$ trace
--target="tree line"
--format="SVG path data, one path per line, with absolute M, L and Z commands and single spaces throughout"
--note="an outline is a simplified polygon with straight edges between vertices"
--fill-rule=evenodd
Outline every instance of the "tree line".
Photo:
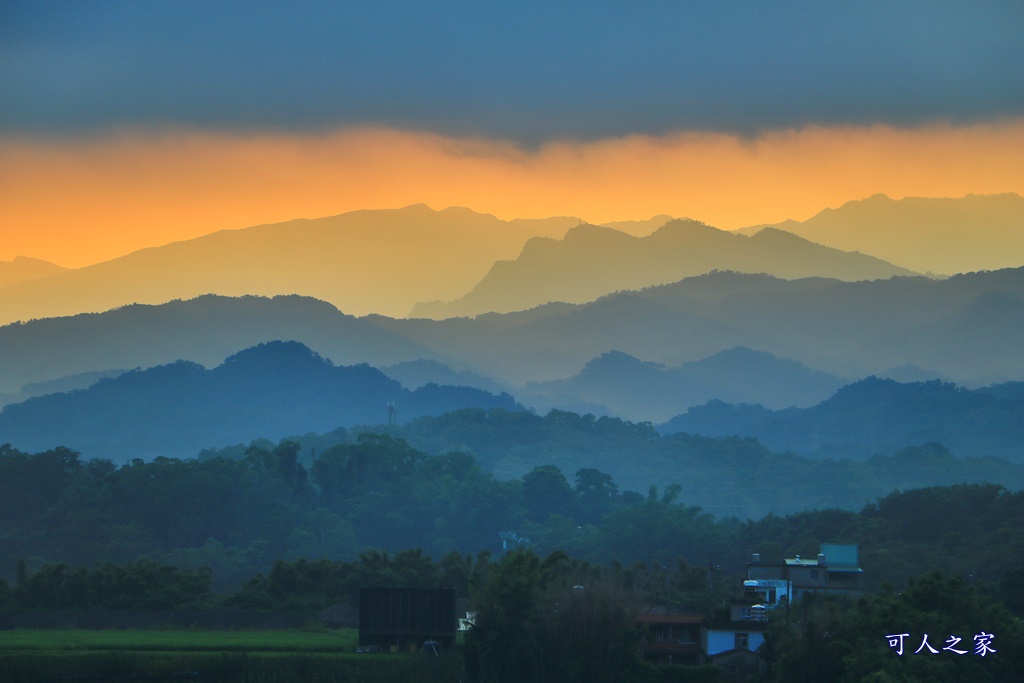
M 250 447 L 242 458 L 135 461 L 119 467 L 102 460 L 84 461 L 66 447 L 31 455 L 0 446 L 0 575 L 14 581 L 19 558 L 33 571 L 48 563 L 129 565 L 144 559 L 193 571 L 209 567 L 213 592 L 235 591 L 257 573 L 267 574 L 277 561 L 355 561 L 368 550 L 395 553 L 415 547 L 436 558 L 523 546 L 545 555 L 558 550 L 594 564 L 645 562 L 665 567 L 679 560 L 724 576 L 739 576 L 753 551 L 769 562 L 796 555 L 815 556 L 820 542 L 858 543 L 868 588 L 902 587 L 910 577 L 936 568 L 999 587 L 1024 564 L 1024 493 L 989 484 L 967 484 L 892 492 L 855 511 L 826 509 L 749 520 L 713 516 L 682 499 L 682 485 L 670 483 L 641 492 L 621 490 L 611 475 L 596 468 L 582 467 L 569 477 L 555 465 L 540 465 L 516 479 L 501 481 L 481 469 L 473 456 L 456 452 L 433 456 L 387 434 L 371 434 L 324 450 L 308 467 L 300 462 L 298 442 Z

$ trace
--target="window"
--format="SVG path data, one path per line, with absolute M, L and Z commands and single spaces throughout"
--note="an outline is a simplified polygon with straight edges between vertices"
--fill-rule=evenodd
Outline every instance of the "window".
M 734 637 L 734 647 L 737 649 L 749 649 L 749 633 L 736 633 Z

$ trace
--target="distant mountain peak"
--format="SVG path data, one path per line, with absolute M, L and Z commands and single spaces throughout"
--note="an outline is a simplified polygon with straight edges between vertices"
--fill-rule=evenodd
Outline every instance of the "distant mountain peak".
M 739 345 L 724 349 L 712 355 L 713 358 L 747 358 L 770 359 L 777 359 L 776 356 L 768 352 L 753 349 L 747 346 Z
M 21 255 L 17 255 L 9 263 L 22 265 L 31 264 L 44 264 L 50 266 L 55 266 L 56 264 L 38 258 Z
M 0 287 L 25 281 L 43 278 L 70 270 L 63 267 L 41 259 L 19 255 L 15 257 L 10 261 L 0 261 Z
M 785 239 L 802 242 L 808 242 L 808 240 L 793 233 L 774 226 L 765 226 L 755 234 L 751 236 L 751 239 Z
M 646 220 L 636 220 L 614 221 L 602 223 L 603 226 L 616 229 L 633 235 L 650 234 L 676 217 L 666 214 L 658 214 Z
M 333 363 L 328 359 L 324 358 L 304 344 L 296 341 L 282 341 L 276 340 L 259 344 L 236 353 L 225 359 L 223 365 L 228 367 L 255 364 L 273 363 L 278 364 L 285 363 L 329 367 L 333 367 Z
M 685 218 L 670 220 L 652 233 L 650 237 L 659 241 L 668 238 L 689 238 L 707 236 L 732 236 L 732 234 L 698 220 Z
M 993 195 L 969 195 L 962 197 L 905 197 L 895 200 L 882 193 L 847 202 L 836 208 L 828 208 L 803 221 L 792 221 L 775 225 L 814 242 L 845 251 L 857 251 L 918 272 L 951 275 L 957 273 L 1018 267 L 1024 263 L 1024 200 L 1013 192 Z
M 485 213 L 476 211 L 467 207 L 457 206 L 450 206 L 436 212 L 446 216 L 459 217 L 481 217 L 496 218 L 493 214 Z M 421 204 L 413 206 L 426 206 L 425 204 Z
M 597 239 L 613 239 L 632 240 L 637 239 L 625 233 L 613 228 L 583 222 L 569 229 L 561 242 L 571 243 Z
M 399 209 L 399 211 L 406 212 L 423 212 L 436 213 L 438 212 L 425 203 L 420 202 L 408 205 Z
M 483 279 L 461 298 L 444 303 L 416 306 L 413 316 L 445 318 L 532 309 L 551 301 L 578 303 L 597 300 L 611 292 L 641 289 L 673 282 L 716 269 L 744 272 L 766 272 L 787 279 L 823 277 L 849 281 L 874 280 L 914 273 L 872 257 L 823 246 L 801 237 L 773 229 L 755 240 L 719 229 L 694 219 L 673 219 L 646 237 L 636 237 L 612 228 L 583 223 L 570 229 L 561 240 L 537 237 L 527 241 L 517 259 L 497 262 Z
M 624 352 L 616 350 L 610 350 L 588 361 L 584 367 L 582 373 L 613 370 L 617 371 L 624 370 L 631 370 L 642 367 L 646 367 L 654 369 L 660 369 L 664 366 L 656 363 L 644 361 Z

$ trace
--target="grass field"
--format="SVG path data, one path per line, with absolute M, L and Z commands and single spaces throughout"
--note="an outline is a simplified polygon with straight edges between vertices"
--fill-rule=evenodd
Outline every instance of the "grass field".
M 417 681 L 456 681 L 461 670 L 461 658 L 449 652 L 438 658 L 421 655 L 355 654 L 357 631 L 353 629 L 331 630 L 293 630 L 211 631 L 177 630 L 0 630 L 0 682 L 49 681 L 214 681 L 228 683 L 286 683 L 291 681 L 320 682 L 375 683 Z
M 200 652 L 291 653 L 320 653 L 343 654 L 354 653 L 358 632 L 354 629 L 312 631 L 286 630 L 222 631 L 180 630 L 19 630 L 0 631 L 0 653 L 25 652 Z

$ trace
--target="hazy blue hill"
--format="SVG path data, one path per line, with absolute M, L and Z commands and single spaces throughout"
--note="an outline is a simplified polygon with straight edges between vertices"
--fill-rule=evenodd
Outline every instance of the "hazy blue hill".
M 677 219 L 668 222 L 648 236 L 639 238 L 605 227 L 582 225 L 569 230 L 563 239 L 537 238 L 528 241 L 516 261 L 497 261 L 487 275 L 465 297 L 446 303 L 419 304 L 413 311 L 414 316 L 439 318 L 528 309 L 550 301 L 582 303 L 619 290 L 632 290 L 671 282 L 717 269 L 751 273 L 766 273 L 789 279 L 819 276 L 852 281 L 911 275 L 910 271 L 863 254 L 848 253 L 812 243 L 800 237 L 775 229 L 767 229 L 752 237 L 717 229 L 694 220 Z
M 669 421 L 659 429 L 664 433 L 682 432 L 712 436 L 755 436 L 769 448 L 822 457 L 864 458 L 874 453 L 888 453 L 907 445 L 934 442 L 942 443 L 959 455 L 975 457 L 996 456 L 1024 463 L 1024 383 L 1012 382 L 971 390 L 950 383 L 935 381 L 903 384 L 892 380 L 870 377 L 843 387 L 827 400 L 809 408 L 774 411 L 758 406 L 736 406 L 717 401 L 693 408 Z
M 43 320 L 0 327 L 0 391 L 15 392 L 27 383 L 118 367 L 149 367 L 184 358 L 212 368 L 237 351 L 270 339 L 292 339 L 306 344 L 339 365 L 367 363 L 377 368 L 425 358 L 479 374 L 512 387 L 573 377 L 591 360 L 612 349 L 672 369 L 735 347 L 747 347 L 839 377 L 864 377 L 913 363 L 961 384 L 975 386 L 1024 379 L 1024 349 L 1017 341 L 1024 337 L 1024 268 L 1020 269 L 968 274 L 939 281 L 920 277 L 854 282 L 815 278 L 787 280 L 765 275 L 719 271 L 647 289 L 615 293 L 586 304 L 549 304 L 529 311 L 441 320 L 346 316 L 330 304 L 305 297 L 205 297 L 158 306 L 129 306 L 104 313 Z
M 957 376 L 973 378 L 975 384 L 999 381 L 1006 378 L 1006 358 L 1019 358 L 1024 352 L 1024 347 L 1020 342 L 1024 337 L 1024 298 L 996 291 L 981 292 L 943 317 L 908 328 L 883 332 L 868 344 L 868 350 L 884 361 L 888 359 L 895 363 L 900 359 L 913 358 L 927 367 L 949 367 L 948 359 L 957 358 Z
M 746 403 L 761 403 L 777 409 L 793 405 L 809 406 L 826 398 L 844 383 L 840 378 L 812 370 L 799 363 L 743 347 L 734 347 L 700 360 L 669 368 L 659 364 L 641 361 L 622 352 L 609 352 L 589 361 L 580 373 L 568 379 L 528 384 L 521 396 L 524 401 L 540 409 L 561 408 L 586 402 L 606 406 L 609 414 L 637 421 L 663 421 L 685 409 L 714 399 Z
M 525 402 L 544 412 L 552 408 L 577 411 L 581 404 L 598 407 L 596 414 L 611 415 L 641 421 L 655 419 L 651 410 L 660 408 L 658 400 L 672 393 L 672 378 L 660 364 L 645 362 L 627 354 L 612 350 L 589 361 L 578 374 L 566 379 L 546 382 L 529 383 L 520 395 Z
M 69 375 L 118 367 L 148 367 L 186 358 L 208 367 L 219 365 L 228 355 L 270 339 L 292 339 L 317 349 L 339 364 L 369 363 L 379 365 L 432 355 L 426 348 L 396 333 L 380 329 L 372 319 L 358 319 L 340 312 L 331 304 L 307 297 L 287 296 L 269 298 L 249 296 L 235 298 L 210 295 L 186 301 L 174 301 L 161 305 L 131 305 L 102 313 L 36 320 L 0 326 L 0 389 L 17 390 L 26 383 L 50 380 Z
M 812 405 L 828 396 L 844 383 L 840 377 L 811 369 L 799 362 L 741 346 L 725 350 L 705 359 L 686 363 L 679 368 L 679 373 L 695 381 L 714 386 L 717 398 L 753 403 L 758 403 L 774 408 Z
M 595 355 L 613 347 L 634 356 L 673 365 L 705 356 L 710 352 L 735 346 L 756 348 L 843 376 L 863 376 L 905 363 L 920 362 L 961 382 L 992 378 L 1000 382 L 1024 376 L 1024 353 L 1015 341 L 1024 316 L 1012 315 L 1024 300 L 1024 268 L 960 276 L 942 281 L 908 278 L 849 283 L 816 278 L 788 281 L 757 274 L 715 273 L 635 293 L 614 295 L 576 309 L 561 318 L 544 320 L 547 334 L 556 339 L 564 334 L 554 329 L 563 325 L 580 329 L 589 343 Z M 986 311 L 979 297 L 1002 303 Z M 977 341 L 987 353 L 965 353 Z
M 256 437 L 275 439 L 291 434 L 328 430 L 355 424 L 379 424 L 388 421 L 387 402 L 395 402 L 401 420 L 469 407 L 517 409 L 517 405 L 508 394 L 497 396 L 469 387 L 443 387 L 431 384 L 411 392 L 369 365 L 336 366 L 298 342 L 270 342 L 236 353 L 210 371 L 193 362 L 179 361 L 98 381 L 87 389 L 33 398 L 0 410 L 0 441 L 28 450 L 42 450 L 70 442 L 87 456 L 125 461 L 135 457 L 149 458 L 160 455 L 180 457 L 193 456 L 204 447 L 251 440 Z
M 380 370 L 390 377 L 399 381 L 408 389 L 415 389 L 428 384 L 472 387 L 493 393 L 508 391 L 508 387 L 503 385 L 488 377 L 468 371 L 456 371 L 447 365 L 434 360 L 418 359 L 381 367 Z
M 113 377 L 125 373 L 126 369 L 114 369 L 79 373 L 41 382 L 32 382 L 24 385 L 19 392 L 8 394 L 0 394 L 0 407 L 9 403 L 20 402 L 36 396 L 53 393 L 65 392 L 85 388 L 104 378 Z
M 903 383 L 910 383 L 937 380 L 950 383 L 952 379 L 934 370 L 923 368 L 916 364 L 912 363 L 906 363 L 876 373 L 876 376 L 885 379 L 891 379 Z

